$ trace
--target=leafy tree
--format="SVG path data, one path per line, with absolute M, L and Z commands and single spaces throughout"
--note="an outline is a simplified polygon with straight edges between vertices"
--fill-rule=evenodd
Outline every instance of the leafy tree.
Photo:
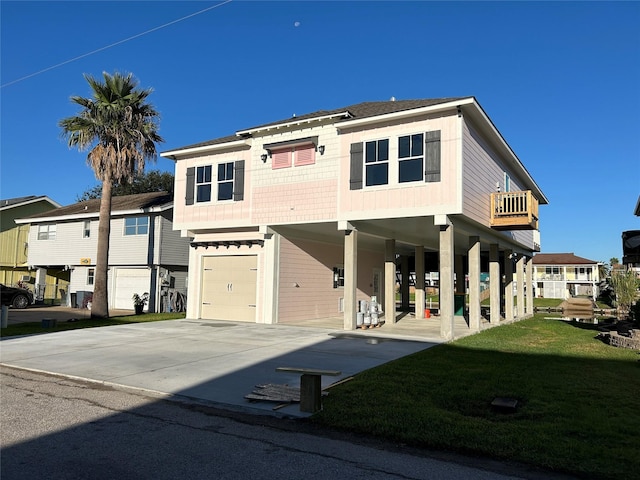
M 612 274 L 610 282 L 615 293 L 616 302 L 620 313 L 627 313 L 634 302 L 636 298 L 636 292 L 638 288 L 638 280 L 634 270 L 628 270 L 623 272 L 615 272 Z
M 107 274 L 112 190 L 114 184 L 130 183 L 136 174 L 144 172 L 145 161 L 155 161 L 157 157 L 156 143 L 164 141 L 158 133 L 159 125 L 159 114 L 152 105 L 146 102 L 148 96 L 152 93 L 152 89 L 140 89 L 132 74 L 109 73 L 103 72 L 103 82 L 88 74 L 83 76 L 91 87 L 92 99 L 72 95 L 71 102 L 82 107 L 77 115 L 60 120 L 61 136 L 66 139 L 69 147 L 74 147 L 81 151 L 88 151 L 87 160 L 101 184 L 101 201 L 100 205 L 97 250 L 91 318 L 108 318 Z
M 168 172 L 161 172 L 157 170 L 152 170 L 139 175 L 135 174 L 131 183 L 121 182 L 114 184 L 112 190 L 112 196 L 117 196 L 165 191 L 172 194 L 174 185 L 174 175 Z M 102 186 L 99 184 L 85 191 L 82 195 L 77 197 L 77 202 L 100 198 L 102 191 Z
M 616 257 L 611 257 L 609 261 L 611 267 L 620 263 L 618 258 Z

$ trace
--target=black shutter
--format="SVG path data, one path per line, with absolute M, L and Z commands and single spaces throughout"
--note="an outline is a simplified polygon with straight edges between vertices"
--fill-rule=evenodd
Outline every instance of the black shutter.
M 194 205 L 195 177 L 195 167 L 187 168 L 186 181 L 187 179 L 186 186 L 186 190 L 185 201 L 186 205 Z
M 441 179 L 441 147 L 440 145 L 441 133 L 439 129 L 438 131 L 426 132 L 425 141 L 425 182 L 439 182 Z
M 245 169 L 245 160 L 237 160 L 234 165 L 234 176 L 233 201 L 240 201 L 244 200 L 244 191 Z
M 363 188 L 363 145 L 360 141 L 359 143 L 352 143 L 350 149 L 350 190 L 358 190 Z

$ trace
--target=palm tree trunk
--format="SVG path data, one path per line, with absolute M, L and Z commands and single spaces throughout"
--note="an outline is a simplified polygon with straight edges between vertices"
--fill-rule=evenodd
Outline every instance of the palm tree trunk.
M 97 252 L 95 278 L 91 314 L 91 318 L 105 319 L 109 317 L 108 304 L 108 292 L 107 288 L 108 282 L 109 239 L 110 233 L 110 223 L 112 192 L 112 184 L 110 180 L 104 180 L 102 184 L 102 194 L 100 206 L 97 248 Z

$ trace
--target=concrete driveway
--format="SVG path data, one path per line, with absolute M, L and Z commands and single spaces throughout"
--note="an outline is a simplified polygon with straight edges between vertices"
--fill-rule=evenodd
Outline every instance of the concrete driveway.
M 364 334 L 322 328 L 220 321 L 205 321 L 184 319 L 148 323 L 74 330 L 31 336 L 2 338 L 0 345 L 0 362 L 6 365 L 91 380 L 114 385 L 146 390 L 155 394 L 176 396 L 214 404 L 226 408 L 291 416 L 306 416 L 296 403 L 274 410 L 278 404 L 271 402 L 251 402 L 243 397 L 252 392 L 256 385 L 273 383 L 299 386 L 299 375 L 295 373 L 278 373 L 276 367 L 301 367 L 340 370 L 341 377 L 322 377 L 323 388 L 357 373 L 430 347 L 439 342 L 409 340 L 391 337 L 369 331 Z

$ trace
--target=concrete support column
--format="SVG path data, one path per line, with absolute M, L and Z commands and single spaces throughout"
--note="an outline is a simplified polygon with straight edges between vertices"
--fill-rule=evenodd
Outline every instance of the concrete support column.
M 499 258 L 499 248 L 498 244 L 491 244 L 490 247 L 489 269 L 490 289 L 490 324 L 498 324 L 500 321 L 500 300 L 501 276 Z
M 356 299 L 357 283 L 357 250 L 358 234 L 357 230 L 345 230 L 344 255 L 344 330 L 355 330 L 357 327 L 357 303 Z
M 401 276 L 402 280 L 401 285 L 401 310 L 404 312 L 408 312 L 410 308 L 410 298 L 409 259 L 407 255 L 401 255 L 400 258 Z
M 416 275 L 415 296 L 414 306 L 415 310 L 415 319 L 423 319 L 426 305 L 425 298 L 425 263 L 424 246 L 417 246 L 415 249 L 415 271 Z
M 34 297 L 36 301 L 43 301 L 45 292 L 46 285 L 46 281 L 47 269 L 38 267 L 36 270 L 35 276 L 34 293 Z
M 476 332 L 480 331 L 481 321 L 480 279 L 481 268 L 480 251 L 480 240 L 478 236 L 473 236 L 469 238 L 468 266 L 469 274 L 469 327 L 471 331 Z
M 517 299 L 517 312 L 516 316 L 520 319 L 524 317 L 525 313 L 525 299 L 524 295 L 525 287 L 524 289 L 525 283 L 524 273 L 525 257 L 521 255 L 518 258 L 516 265 Z
M 441 337 L 448 340 L 453 338 L 454 330 L 454 235 L 454 226 L 450 224 L 448 225 L 440 225 L 439 242 L 439 277 L 441 332 Z
M 513 283 L 513 267 L 512 250 L 504 250 L 505 280 L 504 290 L 505 308 L 505 319 L 508 321 L 514 321 L 514 306 Z
M 395 239 L 387 239 L 385 242 L 385 266 L 384 289 L 385 293 L 384 297 L 385 305 L 384 311 L 385 321 L 391 324 L 396 323 L 396 304 L 395 295 L 396 275 L 395 252 Z
M 532 263 L 533 258 L 530 257 L 526 259 L 525 269 L 526 283 L 526 306 L 525 311 L 527 315 L 533 315 L 534 313 L 533 301 L 534 297 L 534 292 L 533 261 Z

